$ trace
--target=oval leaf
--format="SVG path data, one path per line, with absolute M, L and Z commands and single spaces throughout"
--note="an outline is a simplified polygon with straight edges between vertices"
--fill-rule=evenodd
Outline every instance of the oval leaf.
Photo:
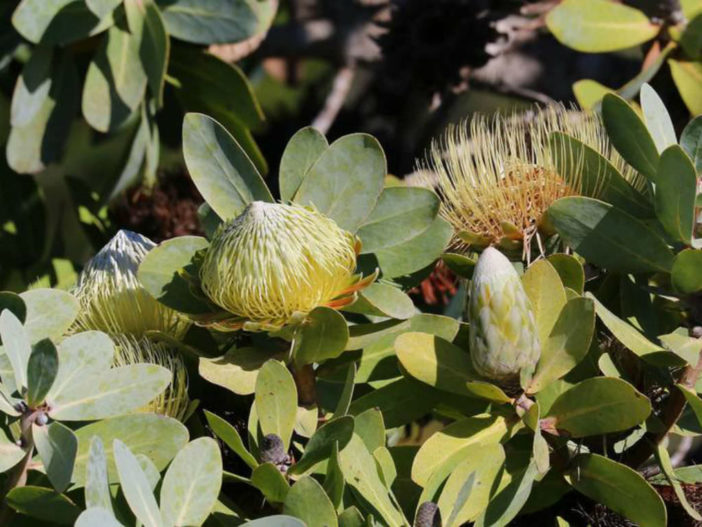
M 279 172 L 279 184 L 282 201 L 291 201 L 311 168 L 317 160 L 328 147 L 328 143 L 324 135 L 312 127 L 305 127 L 295 133 L 286 146 L 281 158 Z
M 695 202 L 697 187 L 697 176 L 695 168 L 690 159 L 680 146 L 675 145 L 666 149 L 661 155 L 656 180 L 655 204 L 658 218 L 668 234 L 675 240 L 689 245 L 692 239 L 695 216 Z
M 288 370 L 281 362 L 274 360 L 269 360 L 262 367 L 256 381 L 255 398 L 256 408 L 259 416 L 261 430 L 264 435 L 275 434 L 281 438 L 286 448 L 288 448 L 291 436 L 295 425 L 297 410 L 297 390 L 294 379 Z

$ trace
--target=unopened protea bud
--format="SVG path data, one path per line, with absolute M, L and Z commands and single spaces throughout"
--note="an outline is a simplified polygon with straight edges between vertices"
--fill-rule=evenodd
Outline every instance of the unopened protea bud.
M 487 248 L 480 256 L 473 275 L 468 306 L 468 313 L 470 321 L 470 352 L 473 365 L 479 374 L 500 384 L 507 386 L 518 384 L 521 371 L 532 373 L 540 357 L 540 344 L 530 303 L 517 273 L 508 259 L 494 248 Z
M 179 354 L 164 343 L 156 342 L 146 337 L 137 337 L 126 335 L 114 335 L 112 338 L 115 344 L 115 353 L 114 366 L 122 366 L 141 363 L 157 364 L 173 372 L 170 384 L 158 397 L 138 411 L 160 414 L 182 420 L 185 416 L 190 403 L 188 395 L 188 376 L 186 366 L 183 359 Z
M 155 243 L 140 234 L 121 229 L 88 263 L 80 275 L 73 293 L 82 305 L 74 327 L 77 331 L 98 330 L 113 334 L 127 334 L 141 336 L 147 331 L 160 331 L 177 338 L 182 337 L 189 325 L 189 321 L 177 312 L 165 306 L 152 297 L 141 284 L 137 277 L 138 266 Z
M 340 228 L 333 220 L 314 210 L 300 206 L 256 201 L 248 205 L 242 214 L 219 229 L 206 253 L 200 270 L 201 288 L 213 302 L 246 322 L 266 326 L 282 326 L 300 313 L 306 314 L 318 306 L 340 307 L 354 301 L 354 291 L 367 284 L 354 274 L 359 246 L 354 235 Z

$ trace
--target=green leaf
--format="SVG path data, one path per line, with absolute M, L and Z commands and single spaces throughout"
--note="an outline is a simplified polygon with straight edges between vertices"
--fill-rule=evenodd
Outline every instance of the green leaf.
M 22 0 L 13 13 L 12 20 L 13 26 L 24 38 L 36 44 L 40 42 L 49 45 L 60 45 L 94 35 L 104 30 L 112 24 L 113 20 L 110 15 L 105 16 L 102 20 L 89 10 L 85 3 L 72 0 Z
M 655 197 L 657 217 L 667 232 L 673 239 L 687 244 L 691 243 L 695 219 L 694 216 L 697 179 L 695 168 L 687 154 L 679 146 L 675 145 L 665 150 L 661 155 L 656 180 L 656 190 Z
M 306 524 L 296 518 L 285 515 L 273 515 L 246 522 L 241 527 L 306 527 Z
M 702 521 L 702 516 L 692 507 L 688 501 L 685 493 L 680 482 L 676 476 L 669 454 L 666 448 L 663 444 L 659 443 L 654 453 L 659 466 L 668 483 L 672 488 L 678 500 L 686 513 L 696 521 Z
M 256 200 L 272 202 L 273 198 L 253 163 L 229 132 L 220 124 L 204 114 L 190 113 L 185 116 L 183 124 L 183 153 L 187 167 L 194 182 L 203 197 L 216 213 L 224 220 L 232 219 L 239 215 L 248 204 Z
M 201 437 L 191 442 L 176 455 L 164 477 L 160 493 L 160 510 L 165 525 L 184 526 L 198 526 L 203 524 L 216 502 L 222 482 L 222 461 L 220 452 L 216 441 L 208 437 Z
M 249 395 L 255 392 L 256 379 L 263 364 L 270 359 L 282 359 L 284 354 L 274 348 L 266 350 L 252 347 L 232 348 L 223 356 L 209 359 L 202 356 L 199 360 L 199 374 L 208 381 L 223 387 L 239 395 Z
M 54 422 L 47 426 L 32 425 L 32 433 L 38 453 L 52 486 L 59 492 L 65 491 L 71 482 L 77 450 L 77 439 L 72 430 L 60 423 Z
M 548 210 L 549 218 L 566 243 L 590 262 L 614 272 L 653 272 L 657 271 L 670 272 L 674 255 L 664 240 L 644 223 L 624 212 L 601 201 L 583 197 L 565 197 L 554 202 Z
M 143 455 L 149 458 L 159 471 L 163 470 L 173 458 L 185 445 L 188 441 L 188 430 L 178 420 L 155 414 L 134 414 L 111 418 L 96 422 L 80 428 L 75 432 L 78 439 L 78 449 L 73 477 L 75 485 L 84 485 L 86 481 L 86 474 L 91 442 L 94 436 L 99 437 L 105 447 L 105 452 L 108 462 L 108 478 L 110 483 L 117 483 L 117 472 L 112 453 L 114 439 L 120 439 L 132 452 L 136 456 Z
M 555 268 L 547 260 L 539 260 L 531 265 L 523 275 L 522 282 L 526 293 L 530 301 L 537 327 L 540 342 L 545 344 L 566 302 L 566 296 L 565 289 Z
M 642 108 L 646 125 L 653 139 L 659 153 L 662 153 L 669 147 L 677 144 L 677 139 L 674 127 L 672 121 L 664 104 L 657 92 L 647 83 L 642 86 L 640 95 Z
M 680 145 L 691 158 L 695 166 L 698 173 L 702 173 L 702 116 L 698 116 L 688 123 L 682 133 L 680 140 Z
M 140 36 L 130 33 L 128 29 L 116 25 L 111 27 L 88 68 L 83 89 L 82 104 L 83 115 L 88 123 L 95 129 L 102 132 L 114 131 L 129 117 L 143 99 L 147 81 L 147 77 L 140 56 Z
M 602 105 L 602 117 L 611 142 L 626 161 L 650 180 L 655 180 L 657 171 L 659 157 L 655 142 L 643 121 L 630 105 L 620 96 L 613 94 L 609 94 L 604 97 Z
M 339 356 L 344 350 L 348 341 L 348 328 L 344 317 L 336 310 L 321 306 L 310 312 L 300 330 L 299 335 L 299 343 L 294 352 L 294 360 L 297 365 L 302 365 L 321 362 Z
M 578 297 L 568 301 L 562 309 L 556 322 L 546 339 L 542 340 L 542 353 L 536 371 L 527 390 L 528 393 L 535 393 L 541 390 L 570 371 L 584 359 L 590 347 L 595 327 L 595 307 L 592 300 Z
M 111 512 L 101 507 L 92 507 L 94 508 L 89 508 L 83 511 L 77 519 L 74 527 L 122 527 L 122 525 L 114 516 Z
M 333 505 L 322 487 L 316 480 L 309 476 L 305 476 L 297 481 L 292 487 L 288 493 L 285 500 L 283 510 L 284 513 L 298 518 L 304 521 L 307 527 L 334 527 L 338 526 L 336 511 Z
M 85 2 L 90 11 L 95 14 L 98 18 L 102 18 L 111 13 L 116 7 L 122 3 L 122 0 L 85 0 Z
M 666 508 L 658 493 L 650 486 L 640 474 L 626 466 L 604 457 L 596 454 L 579 454 L 575 459 L 565 474 L 566 480 L 577 490 L 586 496 L 606 506 L 610 509 L 624 516 L 642 527 L 665 527 L 667 520 Z
M 206 239 L 198 236 L 180 236 L 163 242 L 149 251 L 139 267 L 138 274 L 139 281 L 150 294 L 160 302 L 173 309 L 184 313 L 199 314 L 210 312 L 210 307 L 201 299 L 194 296 L 190 290 L 190 285 L 180 274 L 182 270 L 195 272 L 191 263 L 196 252 L 205 248 L 209 245 Z
M 32 348 L 27 367 L 27 401 L 30 407 L 34 407 L 43 402 L 54 382 L 58 371 L 58 353 L 53 343 L 48 339 L 43 339 L 35 344 Z
M 270 0 L 210 0 L 206 3 L 199 0 L 158 0 L 169 34 L 176 38 L 197 44 L 228 43 L 242 41 L 267 30 L 274 16 L 277 2 Z
M 475 448 L 483 448 L 489 445 L 498 444 L 509 432 L 508 422 L 501 416 L 483 414 L 478 416 L 470 417 L 457 421 L 430 436 L 421 446 L 415 457 L 412 467 L 412 480 L 422 487 L 426 486 L 431 476 L 436 473 L 443 473 L 447 474 L 452 471 L 456 464 L 466 458 L 465 452 L 475 452 Z
M 25 329 L 15 315 L 10 310 L 3 310 L 0 314 L 0 337 L 2 340 L 4 353 L 9 359 L 14 375 L 15 383 L 19 390 L 27 386 L 27 367 L 31 351 L 28 334 Z
M 333 143 L 321 154 L 308 173 L 294 197 L 294 201 L 304 205 L 312 205 L 319 211 L 335 220 L 340 227 L 351 232 L 356 232 L 373 210 L 383 189 L 384 179 L 387 171 L 385 155 L 378 141 L 368 134 L 350 134 L 339 139 Z
M 395 349 L 398 359 L 407 372 L 413 377 L 437 389 L 457 394 L 483 398 L 500 403 L 508 402 L 510 398 L 497 386 L 481 378 L 474 370 L 468 352 L 464 351 L 443 339 L 426 333 L 409 332 L 401 335 L 395 340 Z
M 463 255 L 455 253 L 446 253 L 441 256 L 443 261 L 458 277 L 470 279 L 472 277 L 477 261 Z
M 680 0 L 680 5 L 684 15 L 688 20 L 692 20 L 694 18 L 699 14 L 702 13 L 702 0 Z
M 26 318 L 27 309 L 22 299 L 18 294 L 8 291 L 0 291 L 0 311 L 6 309 L 11 311 L 23 324 Z
M 550 408 L 547 419 L 550 427 L 568 432 L 570 436 L 575 438 L 623 431 L 643 422 L 651 412 L 651 405 L 648 399 L 631 385 L 620 379 L 608 377 L 594 377 L 580 382 L 559 396 Z
M 161 15 L 153 0 L 140 1 L 136 0 L 126 0 L 124 4 L 128 22 L 131 33 L 139 38 L 139 56 L 147 81 L 148 86 L 155 100 L 158 108 L 163 107 L 163 90 L 170 49 L 170 41 Z
M 385 486 L 379 476 L 375 460 L 361 439 L 357 434 L 353 434 L 351 440 L 340 453 L 339 460 L 347 485 L 356 492 L 375 509 L 387 525 L 406 525 L 407 523 L 401 512 L 395 506 L 391 497 L 391 493 Z
M 362 253 L 371 253 L 409 241 L 428 229 L 438 213 L 440 201 L 433 191 L 424 188 L 399 186 L 385 188 L 382 192 L 375 207 L 358 231 L 362 244 Z
M 366 314 L 376 316 L 389 317 L 402 320 L 408 319 L 416 313 L 416 309 L 410 297 L 404 293 L 399 287 L 387 283 L 375 282 L 369 287 L 360 292 L 358 300 L 349 306 L 342 309 L 347 312 Z
M 475 520 L 487 506 L 491 496 L 491 492 L 499 478 L 505 459 L 504 448 L 499 444 L 492 444 L 484 446 L 480 456 L 473 456 L 466 459 L 457 464 L 443 487 L 438 503 L 442 517 L 448 520 L 443 524 L 447 527 L 457 527 Z M 459 499 L 465 483 L 471 475 L 474 479 L 472 488 L 466 499 L 460 503 Z
M 553 132 L 550 137 L 549 142 L 556 167 L 560 173 L 568 174 L 579 173 L 582 195 L 594 197 L 611 204 L 636 217 L 647 218 L 654 216 L 652 207 L 648 199 L 630 185 L 611 162 L 594 149 L 580 141 L 561 132 Z
M 702 267 L 702 250 L 697 249 L 686 249 L 679 253 L 676 257 L 673 265 L 671 277 L 673 285 L 677 291 L 688 294 L 695 293 L 702 290 L 702 273 L 699 272 Z
M 339 449 L 343 449 L 349 441 L 354 431 L 354 419 L 349 416 L 341 416 L 326 423 L 318 429 L 310 439 L 306 446 L 303 454 L 299 461 L 288 470 L 289 474 L 302 474 L 319 462 L 328 458 L 332 453 L 335 444 Z
M 333 447 L 327 463 L 327 468 L 324 483 L 324 489 L 335 507 L 340 508 L 345 490 L 345 482 L 341 467 L 339 463 L 339 446 L 335 443 Z
M 635 328 L 615 315 L 610 311 L 590 293 L 586 293 L 586 296 L 594 301 L 597 315 L 603 323 L 620 343 L 640 357 L 663 351 L 663 348 L 651 342 L 645 337 Z
M 59 360 L 57 374 L 46 397 L 51 401 L 60 399 L 64 391 L 69 389 L 82 379 L 89 375 L 100 374 L 111 367 L 114 356 L 114 345 L 112 341 L 106 334 L 99 331 L 87 331 L 72 335 L 64 339 L 59 343 L 57 352 Z
M 240 457 L 251 469 L 255 469 L 259 465 L 254 456 L 246 449 L 239 433 L 236 428 L 220 417 L 206 410 L 204 412 L 209 426 L 213 433 Z
M 78 301 L 69 293 L 61 290 L 40 288 L 27 291 L 19 294 L 27 308 L 27 313 L 24 326 L 33 344 L 45 338 L 59 338 L 63 336 L 75 319 L 78 313 L 79 307 Z
M 333 413 L 335 417 L 343 416 L 348 414 L 349 408 L 353 397 L 355 382 L 356 371 L 357 371 L 355 363 L 353 361 L 348 365 L 343 388 Z
M 527 501 L 538 472 L 536 468 L 536 464 L 533 460 L 529 460 L 527 465 L 519 470 L 512 474 L 509 483 L 494 496 L 490 502 L 484 514 L 475 523 L 475 527 L 497 526 L 508 525 L 518 514 Z
M 697 61 L 687 61 L 668 59 L 668 63 L 670 67 L 673 80 L 685 104 L 692 115 L 696 116 L 702 114 L 702 93 L 699 88 L 702 81 L 702 65 Z
M 296 132 L 291 138 L 286 146 L 281 158 L 279 172 L 279 183 L 281 198 L 284 202 L 292 200 L 303 181 L 316 161 L 328 147 L 328 143 L 324 135 L 312 127 L 305 127 Z
M 102 373 L 80 379 L 60 393 L 53 401 L 49 414 L 53 419 L 68 421 L 102 419 L 123 414 L 146 405 L 163 391 L 172 381 L 172 372 L 166 368 L 152 364 L 133 364 L 108 370 Z
M 548 28 L 560 42 L 567 46 L 582 52 L 599 53 L 614 51 L 631 47 L 644 43 L 658 34 L 660 27 L 652 23 L 645 14 L 637 9 L 605 0 L 565 0 L 550 11 L 546 17 L 546 24 Z
M 259 489 L 267 500 L 272 503 L 283 503 L 290 489 L 286 480 L 277 467 L 271 463 L 267 462 L 259 465 L 253 471 L 251 478 L 251 482 L 255 487 Z
M 693 412 L 698 422 L 702 424 L 702 401 L 695 391 L 681 384 L 676 384 L 676 386 L 681 392 L 684 396 Z
M 424 231 L 412 239 L 400 244 L 378 250 L 374 253 L 384 278 L 393 278 L 411 274 L 430 265 L 439 258 L 449 242 L 453 234 L 453 227 L 441 217 L 436 217 L 430 226 Z
M 90 441 L 90 446 L 87 464 L 85 468 L 85 503 L 87 508 L 101 508 L 111 513 L 113 512 L 107 468 L 107 460 L 103 443 L 100 436 L 95 435 Z
M 146 476 L 135 456 L 124 443 L 116 438 L 113 443 L 113 451 L 122 492 L 131 510 L 139 521 L 146 527 L 162 527 L 164 523 L 159 512 L 159 508 Z
M 583 79 L 573 83 L 573 91 L 577 101 L 581 108 L 585 110 L 593 110 L 600 105 L 604 96 L 609 93 L 615 93 L 615 90 L 609 88 L 594 80 L 588 79 Z
M 28 174 L 40 172 L 53 162 L 59 161 L 67 136 L 66 130 L 70 127 L 78 107 L 79 82 L 75 64 L 72 54 L 66 51 L 57 52 L 52 63 L 50 89 L 45 93 L 44 91 L 36 92 L 29 112 L 22 114 L 26 117 L 30 112 L 32 117 L 21 125 L 12 127 L 6 144 L 7 163 L 15 172 Z M 40 106 L 34 109 L 34 104 Z
M 25 457 L 26 453 L 23 449 L 14 442 L 9 440 L 5 434 L 5 432 L 0 432 L 0 474 L 7 471 L 16 465 Z
M 559 275 L 564 286 L 573 290 L 578 294 L 582 294 L 584 290 L 585 278 L 584 268 L 577 258 L 571 255 L 560 253 L 548 255 L 547 261 L 555 268 Z
M 362 515 L 356 507 L 352 506 L 344 510 L 338 517 L 340 527 L 365 527 L 366 525 Z
M 355 422 L 354 433 L 362 439 L 369 452 L 373 452 L 379 448 L 385 446 L 385 437 L 386 431 L 383 416 L 378 408 L 370 408 L 356 415 Z
M 287 451 L 295 424 L 297 409 L 297 391 L 294 379 L 288 370 L 281 362 L 274 360 L 269 360 L 262 367 L 256 381 L 255 395 L 256 407 L 259 416 L 261 430 L 264 435 L 275 434 L 281 438 Z
M 21 127 L 29 124 L 40 110 L 48 96 L 52 82 L 52 61 L 54 57 L 53 48 L 48 46 L 38 46 L 33 51 L 29 59 L 24 66 L 21 74 L 17 79 L 12 97 L 10 112 L 10 124 L 14 127 Z
M 80 514 L 82 510 L 65 496 L 50 489 L 36 486 L 25 486 L 23 487 L 16 487 L 9 491 L 6 497 L 7 504 L 15 510 L 29 517 L 61 525 L 67 525 L 72 526 Z

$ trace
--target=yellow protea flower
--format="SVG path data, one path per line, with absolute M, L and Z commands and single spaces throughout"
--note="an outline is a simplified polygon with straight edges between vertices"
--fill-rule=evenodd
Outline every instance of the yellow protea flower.
M 155 399 L 138 411 L 143 412 L 154 413 L 174 418 L 183 421 L 191 401 L 188 396 L 188 375 L 184 361 L 177 351 L 170 348 L 164 343 L 156 342 L 146 337 L 137 337 L 129 335 L 116 335 L 112 337 L 116 349 L 114 362 L 114 366 L 122 366 L 141 363 L 155 364 L 164 367 L 172 372 L 171 384 Z
M 73 292 L 79 301 L 81 308 L 74 326 L 74 331 L 99 330 L 111 334 L 120 334 L 124 333 L 140 336 L 149 331 L 160 331 L 176 338 L 182 337 L 189 327 L 190 323 L 184 316 L 160 303 L 150 295 L 137 279 L 138 268 L 145 256 L 155 245 L 151 240 L 139 234 L 125 230 L 120 230 L 88 263 L 79 276 L 77 284 Z
M 257 201 L 248 205 L 241 215 L 220 227 L 207 250 L 200 268 L 201 288 L 212 302 L 234 315 L 232 319 L 219 325 L 227 329 L 269 330 L 279 328 L 300 318 L 318 306 L 339 308 L 354 302 L 357 291 L 371 283 L 376 275 L 362 279 L 354 274 L 360 243 L 353 234 L 342 229 L 331 219 L 313 209 L 293 204 L 268 203 Z
M 573 195 L 582 195 L 581 170 L 576 167 L 584 160 L 574 159 L 576 168 L 569 174 L 558 173 L 549 145 L 549 137 L 552 132 L 559 131 L 578 139 L 608 159 L 636 189 L 643 189 L 646 181 L 620 157 L 610 143 L 600 119 L 596 114 L 566 109 L 561 105 L 553 105 L 530 113 L 490 117 L 479 115 L 470 120 L 449 128 L 441 139 L 433 142 L 427 161 L 420 166 L 424 181 L 435 187 L 442 199 L 441 215 L 456 229 L 457 236 L 454 242 L 456 246 L 501 244 L 507 248 L 523 246 L 524 256 L 529 256 L 530 244 L 538 229 L 544 226 L 544 213 L 556 199 Z M 589 196 L 594 197 L 602 190 L 602 185 L 595 185 Z

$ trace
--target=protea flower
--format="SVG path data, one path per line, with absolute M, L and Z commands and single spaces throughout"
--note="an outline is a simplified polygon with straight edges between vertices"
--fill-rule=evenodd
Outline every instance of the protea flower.
M 354 235 L 342 229 L 331 219 L 313 209 L 301 206 L 256 201 L 248 205 L 241 215 L 220 227 L 205 255 L 200 270 L 200 280 L 202 289 L 212 302 L 234 315 L 230 320 L 218 323 L 222 329 L 273 330 L 301 319 L 314 308 L 320 306 L 339 308 L 350 304 L 355 300 L 357 291 L 369 285 L 374 279 L 374 274 L 362 280 L 360 275 L 354 275 L 360 242 Z
M 156 342 L 146 337 L 136 337 L 128 335 L 113 335 L 116 350 L 114 366 L 121 366 L 142 363 L 148 363 L 160 365 L 172 371 L 172 379 L 170 384 L 159 396 L 139 411 L 169 416 L 182 421 L 190 404 L 188 393 L 188 375 L 184 361 L 177 351 L 173 350 L 163 343 Z
M 145 256 L 155 245 L 151 240 L 139 234 L 121 229 L 88 263 L 79 276 L 77 284 L 73 292 L 82 306 L 74 327 L 75 331 L 100 330 L 112 335 L 125 334 L 140 336 L 149 331 L 159 331 L 179 339 L 187 330 L 190 322 L 179 313 L 161 304 L 148 293 L 139 282 L 137 276 L 138 267 Z
M 471 245 L 481 247 L 497 244 L 506 249 L 523 249 L 523 257 L 529 260 L 531 243 L 540 228 L 548 226 L 543 214 L 556 199 L 572 195 L 582 195 L 584 191 L 578 165 L 583 159 L 574 159 L 576 168 L 569 174 L 559 173 L 549 147 L 549 135 L 557 130 L 578 139 L 608 159 L 635 188 L 642 189 L 646 182 L 619 155 L 610 144 L 599 117 L 591 113 L 569 110 L 557 105 L 526 114 L 503 117 L 476 116 L 471 120 L 449 129 L 442 139 L 433 143 L 427 162 L 420 166 L 424 181 L 435 187 L 442 199 L 441 215 L 454 226 L 457 234 L 454 245 L 461 248 Z M 596 185 L 588 190 L 591 197 L 597 197 L 603 185 Z
M 473 274 L 468 305 L 470 352 L 473 365 L 479 374 L 506 387 L 517 385 L 523 370 L 530 376 L 533 372 L 540 357 L 541 348 L 531 306 L 518 275 L 510 261 L 495 248 L 489 247 L 481 254 Z

